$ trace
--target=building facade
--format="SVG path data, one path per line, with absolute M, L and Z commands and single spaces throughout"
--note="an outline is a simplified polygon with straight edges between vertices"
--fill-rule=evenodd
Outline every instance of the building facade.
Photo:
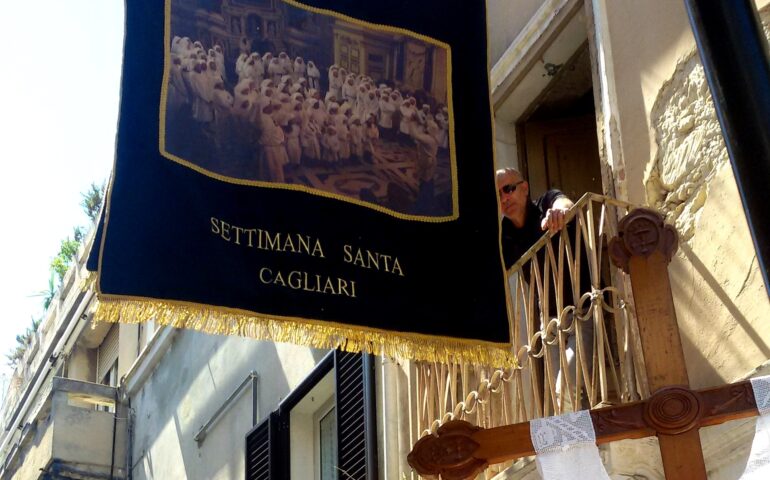
M 494 370 L 474 369 L 459 384 L 440 383 L 453 366 L 428 365 L 161 327 L 151 324 L 92 324 L 96 295 L 87 282 L 82 251 L 16 371 L 2 411 L 0 478 L 273 479 L 416 479 L 405 459 L 429 420 L 445 421 L 454 403 L 426 409 L 431 388 L 465 400 L 462 409 L 485 394 L 474 385 L 495 383 Z M 770 306 L 683 3 L 676 1 L 544 0 L 487 0 L 491 99 L 495 117 L 497 167 L 515 166 L 528 177 L 533 195 L 558 187 L 575 199 L 589 191 L 659 210 L 680 233 L 680 247 L 669 269 L 691 384 L 694 388 L 714 386 L 770 371 Z M 387 44 L 383 39 L 364 37 L 344 23 L 308 25 L 303 18 L 276 14 L 280 1 L 215 2 L 223 14 L 212 16 L 193 9 L 183 15 L 191 37 L 214 31 L 219 37 L 201 40 L 224 44 L 231 65 L 244 38 L 256 49 L 286 50 L 313 45 L 315 31 L 333 29 L 334 49 L 319 49 L 320 64 L 347 62 L 351 71 L 376 72 L 415 88 L 440 89 L 430 65 L 431 52 L 416 52 L 426 59 L 417 75 L 407 76 L 406 44 Z M 754 421 L 738 421 L 701 431 L 709 479 L 737 479 L 747 459 Z M 655 439 L 617 442 L 601 450 L 612 478 L 664 478 Z M 530 460 L 488 471 L 486 478 L 537 478 Z M 767 34 L 770 21 L 770 1 L 755 1 Z M 504 411 L 516 400 L 502 398 L 476 407 Z M 288 37 L 288 44 L 270 43 Z M 334 58 L 320 57 L 333 50 Z

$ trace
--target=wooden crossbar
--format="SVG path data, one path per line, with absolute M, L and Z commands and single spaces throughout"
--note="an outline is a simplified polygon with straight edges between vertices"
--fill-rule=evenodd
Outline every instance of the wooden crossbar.
M 694 391 L 681 387 L 662 388 L 647 400 L 613 407 L 607 407 L 590 411 L 596 437 L 596 443 L 600 445 L 623 439 L 636 439 L 660 434 L 675 435 L 726 422 L 758 415 L 750 381 L 743 381 L 734 384 Z M 417 442 L 408 457 L 409 464 L 421 475 L 441 475 L 444 480 L 457 480 L 475 477 L 490 465 L 533 455 L 535 451 L 531 441 L 529 421 L 496 428 L 484 429 L 460 420 L 454 420 L 442 425 L 435 435 L 427 435 Z
M 666 478 L 680 480 L 707 480 L 699 434 L 699 428 L 758 415 L 752 385 L 747 381 L 696 391 L 690 389 L 674 307 L 667 267 L 679 243 L 675 230 L 664 222 L 656 211 L 637 208 L 620 221 L 618 236 L 610 241 L 609 252 L 614 264 L 630 274 L 642 347 L 651 397 L 644 401 L 590 411 L 598 444 L 657 435 Z M 487 429 L 480 428 L 463 421 L 451 421 L 439 428 L 437 434 L 424 437 L 417 442 L 408 457 L 409 464 L 421 475 L 440 475 L 446 480 L 473 478 L 490 465 L 534 454 L 528 422 Z

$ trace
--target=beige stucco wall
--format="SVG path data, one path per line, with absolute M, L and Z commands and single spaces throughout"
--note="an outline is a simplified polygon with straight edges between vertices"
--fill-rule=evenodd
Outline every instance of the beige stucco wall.
M 603 2 L 608 20 L 622 153 L 625 160 L 625 187 L 631 202 L 651 205 L 666 215 L 669 222 L 676 225 L 683 244 L 671 265 L 670 273 L 692 384 L 699 387 L 713 385 L 738 378 L 770 357 L 770 323 L 767 319 L 770 308 L 735 183 L 685 10 L 682 2 Z M 759 0 L 758 5 L 763 8 L 769 1 Z
M 136 480 L 173 478 L 206 479 L 243 478 L 245 434 L 251 429 L 251 391 L 248 387 L 210 430 L 204 442 L 199 445 L 193 437 L 253 369 L 258 375 L 259 420 L 265 418 L 306 376 L 326 352 L 292 345 L 260 341 L 246 338 L 209 335 L 188 330 L 178 330 L 172 344 L 160 359 L 153 373 L 131 398 L 131 405 L 136 415 L 133 448 L 133 475 Z
M 51 415 L 53 419 L 51 431 L 53 431 L 52 458 L 64 462 L 77 469 L 105 475 L 109 473 L 114 451 L 115 455 L 114 473 L 122 476 L 125 454 L 125 410 L 121 407 L 116 414 L 105 411 L 95 411 L 93 404 L 79 406 L 82 402 L 73 402 L 69 397 L 67 391 L 57 391 L 53 394 Z
M 489 56 L 490 66 L 495 64 L 538 9 L 547 0 L 486 0 L 487 9 Z
M 20 462 L 19 469 L 10 477 L 14 480 L 27 480 L 39 478 L 41 468 L 46 468 L 51 460 L 51 456 L 53 439 L 53 429 L 49 428 L 50 422 L 47 421 L 38 423 L 38 430 Z
M 72 379 L 92 382 L 95 381 L 96 373 L 96 350 L 76 345 L 70 354 L 67 365 L 67 377 Z
M 127 373 L 137 358 L 139 346 L 139 324 L 118 324 L 119 330 L 118 374 L 119 379 Z

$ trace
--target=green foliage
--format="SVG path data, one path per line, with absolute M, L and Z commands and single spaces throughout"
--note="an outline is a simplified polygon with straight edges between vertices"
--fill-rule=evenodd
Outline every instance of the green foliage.
M 97 218 L 103 201 L 103 192 L 104 188 L 103 186 L 99 186 L 95 183 L 91 183 L 89 189 L 85 192 L 81 193 L 82 199 L 81 206 L 86 214 L 93 223 L 97 222 Z
M 76 242 L 81 243 L 82 243 L 85 237 L 85 233 L 82 227 L 81 226 L 77 226 L 73 228 L 73 238 Z
M 55 256 L 50 265 L 51 269 L 58 276 L 59 284 L 61 284 L 68 269 L 73 259 L 76 257 L 80 243 L 79 241 L 71 239 L 68 237 L 61 241 L 59 253 Z
M 37 318 L 31 317 L 31 326 L 26 328 L 25 332 L 16 336 L 17 345 L 8 353 L 6 355 L 7 361 L 8 359 L 7 365 L 12 368 L 15 368 L 24 355 L 31 342 L 34 335 L 37 331 L 43 318 Z
M 49 278 L 48 284 L 48 288 L 39 292 L 33 296 L 38 296 L 43 298 L 43 305 L 45 310 L 48 310 L 55 296 L 57 291 L 57 287 L 55 283 L 55 272 L 51 271 Z

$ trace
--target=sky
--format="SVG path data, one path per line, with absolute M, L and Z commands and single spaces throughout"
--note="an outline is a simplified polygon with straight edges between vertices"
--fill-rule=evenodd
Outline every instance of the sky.
M 0 248 L 3 258 L 0 274 L 0 299 L 3 314 L 0 323 L 0 375 L 10 374 L 5 355 L 16 345 L 15 336 L 31 325 L 31 317 L 43 317 L 42 299 L 33 295 L 47 288 L 52 258 L 58 253 L 61 240 L 71 235 L 75 226 L 90 227 L 90 221 L 81 208 L 81 193 L 87 191 L 92 181 L 101 184 L 108 179 L 112 167 L 117 122 L 123 39 L 123 0 L 38 0 L 34 2 L 3 2 L 3 12 L 0 16 L 0 43 L 3 47 L 3 65 L 0 86 L 3 96 L 0 118 L 0 215 L 1 221 Z

